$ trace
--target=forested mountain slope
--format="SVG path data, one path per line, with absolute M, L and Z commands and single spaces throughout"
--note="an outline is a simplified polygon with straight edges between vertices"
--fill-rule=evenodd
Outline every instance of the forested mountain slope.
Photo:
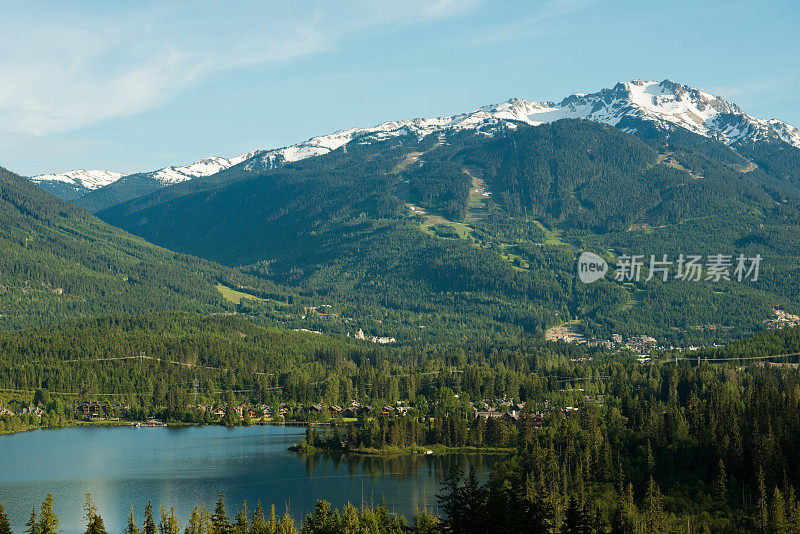
M 237 280 L 237 273 L 208 261 L 165 250 L 102 222 L 86 212 L 43 191 L 29 181 L 4 169 L 0 169 L 0 309 L 0 328 L 16 328 L 69 318 L 93 316 L 115 313 L 140 313 L 161 310 L 188 310 L 207 313 L 226 310 L 217 287 L 218 281 Z
M 227 174 L 193 187 L 187 182 L 98 213 L 102 219 L 163 246 L 240 267 L 264 278 L 322 294 L 354 306 L 376 305 L 404 316 L 405 327 L 430 325 L 431 315 L 448 315 L 474 327 L 488 320 L 510 325 L 511 331 L 536 333 L 577 315 L 585 334 L 606 338 L 614 331 L 629 335 L 651 334 L 667 340 L 706 339 L 742 335 L 762 328 L 775 306 L 796 310 L 800 193 L 796 164 L 800 150 L 777 140 L 731 146 L 680 128 L 665 130 L 641 124 L 636 136 L 603 124 L 569 119 L 532 127 L 521 124 L 486 135 L 469 131 L 422 137 L 404 136 L 347 144 L 327 154 L 281 165 L 251 178 L 231 167 Z M 612 265 L 621 254 L 662 255 L 761 254 L 765 260 L 759 283 L 659 281 L 618 283 L 610 278 L 588 287 L 574 277 L 576 256 L 587 249 L 603 255 Z

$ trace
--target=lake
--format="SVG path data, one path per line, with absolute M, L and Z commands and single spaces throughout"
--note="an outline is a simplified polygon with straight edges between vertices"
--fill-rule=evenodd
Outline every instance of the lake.
M 0 499 L 10 517 L 14 532 L 21 533 L 34 505 L 38 508 L 48 493 L 53 493 L 61 530 L 66 534 L 84 532 L 83 503 L 85 494 L 90 492 L 110 534 L 121 533 L 131 506 L 140 524 L 147 500 L 152 501 L 156 515 L 160 505 L 175 508 L 184 525 L 193 506 L 204 503 L 211 511 L 220 493 L 225 495 L 228 515 L 233 517 L 246 499 L 250 512 L 260 500 L 267 512 L 273 503 L 279 516 L 287 509 L 299 522 L 319 498 L 339 507 L 345 504 L 378 503 L 384 497 L 390 510 L 410 517 L 417 508 L 426 507 L 435 512 L 439 484 L 454 462 L 466 469 L 473 465 L 484 480 L 498 456 L 486 455 L 415 455 L 391 458 L 364 457 L 344 454 L 304 456 L 288 451 L 288 447 L 304 437 L 305 429 L 301 427 L 259 426 L 227 428 L 216 426 L 173 428 L 83 427 L 25 432 L 0 437 Z

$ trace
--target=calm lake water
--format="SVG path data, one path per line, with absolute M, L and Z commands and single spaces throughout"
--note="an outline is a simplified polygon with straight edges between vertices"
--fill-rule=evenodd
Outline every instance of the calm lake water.
M 438 486 L 454 462 L 466 469 L 472 464 L 484 478 L 499 457 L 467 455 L 428 456 L 417 455 L 394 458 L 378 458 L 342 455 L 305 457 L 286 450 L 304 436 L 304 428 L 269 426 L 227 428 L 210 426 L 174 428 L 73 428 L 27 432 L 0 437 L 0 499 L 9 515 L 15 532 L 21 533 L 33 506 L 39 506 L 48 493 L 53 493 L 61 530 L 66 534 L 77 534 L 84 531 L 82 504 L 86 493 L 91 493 L 110 534 L 119 534 L 132 505 L 137 519 L 141 522 L 145 505 L 150 499 L 155 510 L 161 505 L 175 508 L 184 524 L 193 506 L 203 503 L 212 510 L 220 492 L 224 493 L 229 517 L 235 514 L 245 499 L 251 512 L 259 499 L 267 512 L 273 503 L 280 515 L 287 509 L 299 521 L 318 499 L 327 500 L 339 508 L 348 502 L 358 506 L 385 498 L 390 509 L 410 517 L 416 509 L 425 506 L 435 511 Z

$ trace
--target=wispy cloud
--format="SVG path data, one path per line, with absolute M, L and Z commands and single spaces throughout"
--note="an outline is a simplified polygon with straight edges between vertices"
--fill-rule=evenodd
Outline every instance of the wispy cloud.
M 474 8 L 478 0 L 417 0 L 401 2 L 352 2 L 344 6 L 313 2 L 189 3 L 160 2 L 122 7 L 96 3 L 82 11 L 56 4 L 35 7 L 25 2 L 4 8 L 4 31 L 0 33 L 0 136 L 9 139 L 65 132 L 115 117 L 128 116 L 163 105 L 188 88 L 230 70 L 289 61 L 328 50 L 351 33 L 370 27 L 389 24 L 426 23 L 455 15 Z
M 543 23 L 550 20 L 577 12 L 598 3 L 601 0 L 551 0 L 543 2 L 539 2 L 532 12 L 508 24 L 491 27 L 484 32 L 476 35 L 470 43 L 474 45 L 482 45 L 525 38 L 535 34 L 543 29 Z

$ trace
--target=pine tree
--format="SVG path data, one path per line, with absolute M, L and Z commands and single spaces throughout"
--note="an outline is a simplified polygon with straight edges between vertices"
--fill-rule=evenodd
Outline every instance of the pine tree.
M 271 507 L 270 517 L 268 525 L 268 530 L 269 534 L 276 534 L 277 530 L 278 521 L 276 515 L 275 506 L 274 503 Z
M 98 513 L 90 494 L 86 494 L 84 508 L 85 512 L 85 516 L 87 523 L 86 534 L 107 534 L 102 518 Z
M 277 534 L 297 534 L 297 531 L 295 527 L 294 521 L 287 511 L 277 524 L 275 532 Z
M 243 504 L 243 507 L 236 516 L 236 520 L 232 528 L 232 532 L 235 534 L 248 534 L 249 530 L 249 523 L 246 500 Z
M 329 502 L 321 500 L 317 500 L 313 513 L 307 515 L 303 523 L 302 530 L 303 534 L 336 534 L 338 530 L 339 518 L 338 512 L 334 510 Z
M 0 534 L 12 534 L 10 523 L 9 519 L 5 512 L 3 505 L 0 502 Z
M 343 534 L 358 534 L 360 531 L 360 522 L 359 511 L 352 504 L 348 503 L 342 510 L 339 525 L 339 531 Z
M 26 529 L 24 532 L 27 534 L 39 534 L 39 527 L 35 507 L 32 511 L 30 518 L 26 524 Z
M 718 465 L 718 473 L 714 483 L 714 499 L 718 508 L 722 509 L 727 506 L 727 477 L 725 467 L 721 458 Z
M 649 481 L 646 495 L 645 528 L 645 533 L 650 534 L 657 534 L 663 532 L 663 511 L 660 490 L 651 475 Z
M 192 511 L 187 522 L 186 526 L 184 530 L 184 534 L 202 534 L 199 509 L 196 505 Z
M 153 517 L 152 506 L 149 500 L 145 509 L 145 518 L 142 531 L 142 534 L 157 534 L 157 527 Z
M 125 529 L 124 534 L 139 534 L 139 528 L 135 519 L 133 507 L 132 506 L 129 515 L 127 519 L 127 524 Z
M 268 526 L 265 519 L 263 509 L 260 501 L 258 501 L 257 506 L 253 514 L 252 522 L 250 528 L 250 534 L 268 534 Z
M 759 531 L 763 534 L 767 533 L 769 522 L 769 517 L 763 469 L 759 467 L 758 478 L 758 490 L 759 494 L 758 507 L 758 519 Z
M 417 510 L 413 516 L 411 532 L 414 534 L 436 534 L 440 532 L 440 524 L 437 518 L 431 514 L 426 510 Z M 357 531 L 348 529 L 347 534 L 354 533 Z
M 775 534 L 782 534 L 788 532 L 789 528 L 789 524 L 787 519 L 784 498 L 780 489 L 776 486 L 774 490 L 770 515 L 770 531 Z
M 176 514 L 174 508 L 170 508 L 170 513 L 167 514 L 163 506 L 160 508 L 161 514 L 159 529 L 160 534 L 179 534 L 180 530 L 180 523 Z
M 561 534 L 584 534 L 588 533 L 588 527 L 586 515 L 576 498 L 571 496 L 565 514 L 564 522 L 561 529 Z
M 786 497 L 786 504 L 789 526 L 789 532 L 792 534 L 800 534 L 800 505 L 799 507 L 795 494 L 794 486 L 789 486 Z
M 221 493 L 220 495 L 214 511 L 211 516 L 211 523 L 210 534 L 229 534 L 231 527 L 225 510 L 224 497 Z
M 39 519 L 37 534 L 54 534 L 58 532 L 59 520 L 53 509 L 54 502 L 52 494 L 48 494 L 46 498 L 42 504 Z

